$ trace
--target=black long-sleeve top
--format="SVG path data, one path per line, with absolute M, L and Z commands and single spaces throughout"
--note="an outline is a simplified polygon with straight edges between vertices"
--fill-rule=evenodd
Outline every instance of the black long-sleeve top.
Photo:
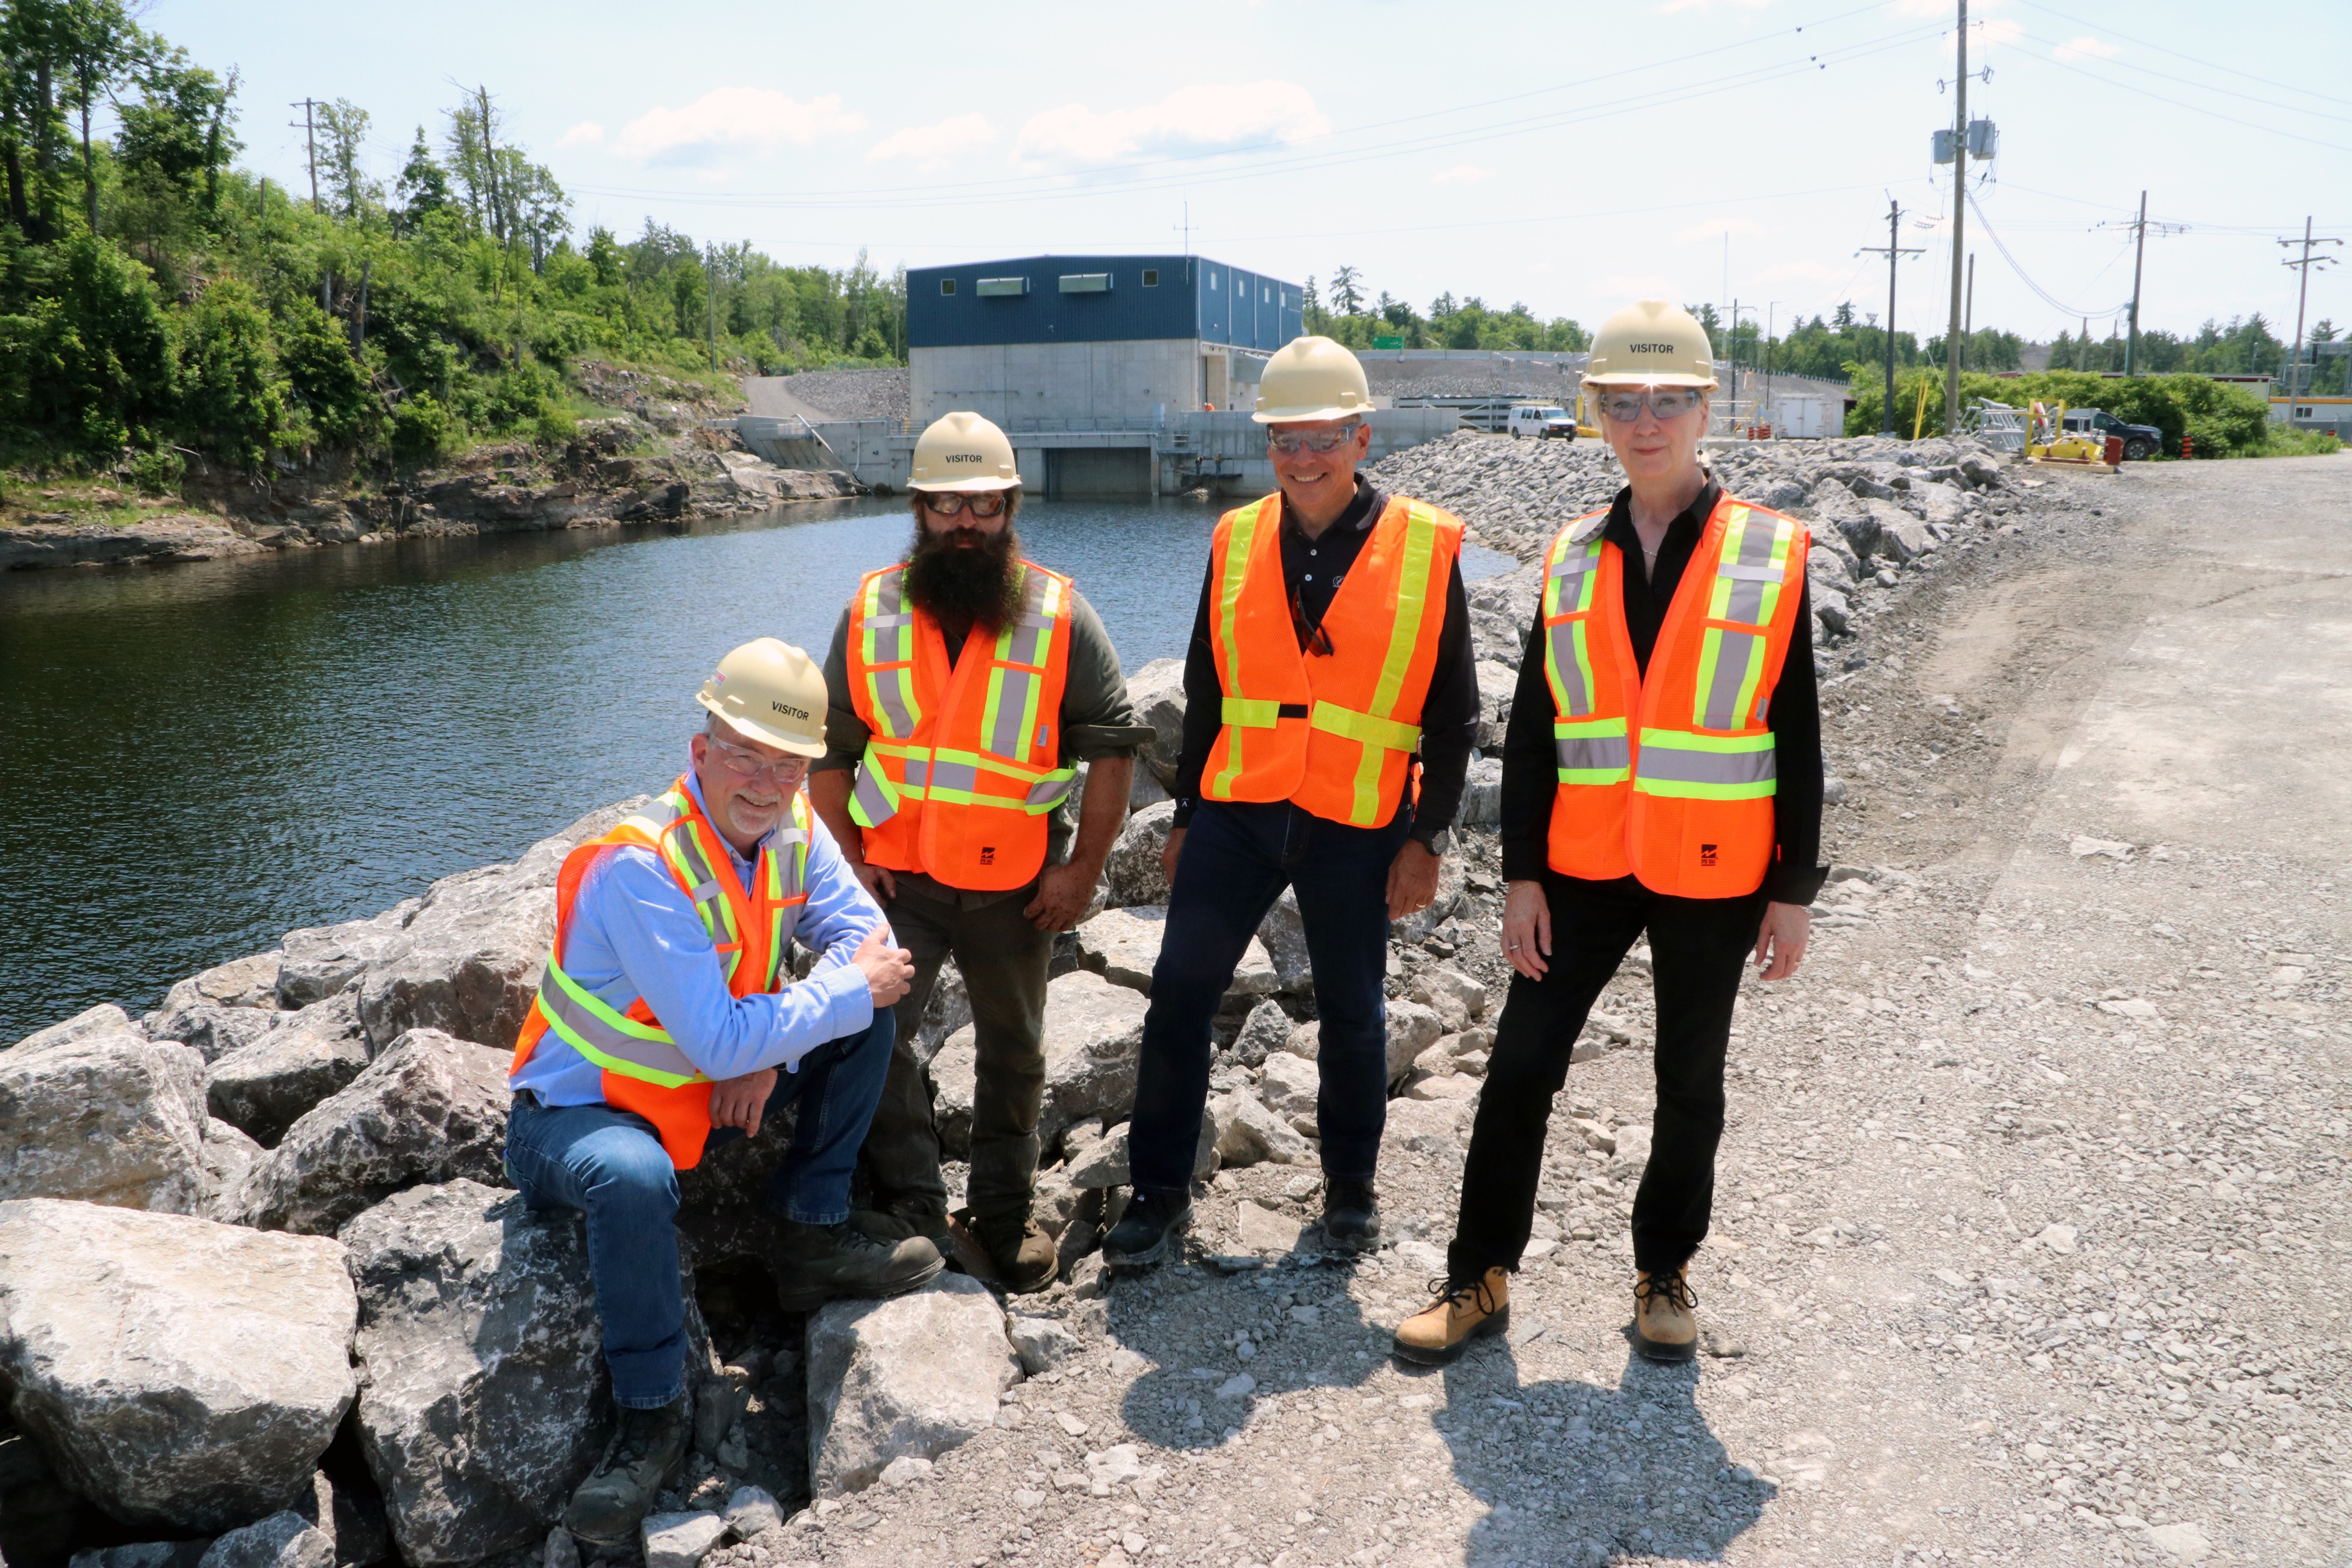
M 1427 847 L 1436 835 L 1451 826 L 1457 813 L 1481 712 L 1465 593 L 1457 557 L 1449 576 L 1444 616 L 1421 719 L 1421 778 L 1418 805 L 1400 805 L 1413 814 L 1411 836 Z M 1389 499 L 1360 474 L 1355 496 L 1336 521 L 1312 540 L 1299 529 L 1290 508 L 1284 506 L 1280 539 L 1286 593 L 1296 602 L 1306 631 L 1316 629 Z M 1171 792 L 1177 804 L 1172 826 L 1186 826 L 1197 805 L 1201 777 L 1222 725 L 1223 693 L 1211 642 L 1211 613 L 1214 584 L 1206 572 L 1183 679 L 1187 702 L 1182 750 Z
M 1763 887 L 1771 900 L 1808 906 L 1817 897 L 1828 871 L 1819 861 L 1823 782 L 1818 689 L 1813 662 L 1809 588 L 1802 590 L 1784 664 L 1766 710 L 1776 754 L 1775 850 Z M 1505 742 L 1501 792 L 1502 868 L 1506 879 L 1537 879 L 1547 867 L 1549 826 L 1558 789 L 1553 701 L 1545 675 L 1542 618 L 1539 613 L 1528 637 Z M 1632 523 L 1629 489 L 1619 490 L 1609 513 L 1602 536 L 1623 554 L 1622 591 L 1624 617 L 1638 667 L 1643 675 L 1672 599 L 1722 490 L 1712 479 L 1690 505 L 1672 521 L 1646 582 L 1642 575 L 1643 548 Z

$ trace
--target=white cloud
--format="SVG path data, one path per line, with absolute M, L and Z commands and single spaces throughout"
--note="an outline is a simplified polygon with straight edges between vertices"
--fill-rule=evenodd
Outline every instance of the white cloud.
M 582 121 L 566 132 L 557 143 L 558 147 L 601 143 L 604 137 L 604 128 L 595 121 Z
M 1592 295 L 1604 303 L 1596 313 L 1604 317 L 1621 306 L 1638 300 L 1657 298 L 1678 301 L 1685 297 L 1682 284 L 1661 275 L 1628 275 L 1607 276 L 1595 279 L 1591 286 Z
M 1496 172 L 1468 163 L 1461 163 L 1444 170 L 1432 176 L 1431 183 L 1439 184 L 1473 184 L 1479 183 L 1497 177 Z
M 1683 244 L 1713 241 L 1719 244 L 1726 233 L 1738 237 L 1761 237 L 1770 232 L 1765 226 L 1748 217 L 1727 216 L 1707 219 L 1690 226 L 1676 233 L 1675 239 Z
M 1201 84 L 1179 89 L 1156 103 L 1100 111 L 1076 102 L 1034 115 L 1023 125 L 1014 152 L 1015 162 L 1034 167 L 1098 165 L 1141 154 L 1171 154 L 1210 152 L 1270 141 L 1295 142 L 1324 134 L 1331 127 L 1306 89 L 1292 83 L 1270 80 L 1248 84 Z
M 2052 58 L 2063 63 L 2084 58 L 2113 58 L 2121 52 L 2119 47 L 2088 36 L 2081 36 L 2055 47 Z
M 929 125 L 902 128 L 876 144 L 866 154 L 868 163 L 901 159 L 912 161 L 919 170 L 934 171 L 946 167 L 958 154 L 992 143 L 997 132 L 983 115 L 974 112 Z
M 732 87 L 716 89 L 684 108 L 655 108 L 623 127 L 613 151 L 631 159 L 680 163 L 702 162 L 722 148 L 749 148 L 770 153 L 782 145 L 808 146 L 823 137 L 864 130 L 864 116 L 844 110 L 838 95 L 827 95 L 804 103 L 769 89 Z
M 1761 9 L 1769 0 L 1665 0 L 1658 8 L 1660 14 L 1672 14 L 1684 11 L 1710 12 L 1716 9 L 1718 3 L 1737 9 Z
M 1794 282 L 1807 284 L 1832 284 L 1846 277 L 1848 272 L 1841 268 L 1811 260 L 1793 260 L 1767 267 L 1748 275 L 1759 283 Z

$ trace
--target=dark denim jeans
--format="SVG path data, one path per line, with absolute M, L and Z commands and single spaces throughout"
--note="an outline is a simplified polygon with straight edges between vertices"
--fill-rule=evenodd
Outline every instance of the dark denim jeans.
M 1320 1026 L 1318 1121 L 1323 1170 L 1330 1181 L 1370 1182 L 1375 1173 L 1387 1097 L 1384 978 L 1390 927 L 1386 889 L 1390 868 L 1411 827 L 1409 807 L 1382 828 L 1359 828 L 1324 819 L 1287 803 L 1202 802 L 1190 824 L 1173 886 L 1144 1027 L 1130 1145 L 1131 1177 L 1137 1193 L 1189 1191 L 1208 1086 L 1212 1021 L 1250 940 L 1286 885 L 1295 889 L 1311 963 Z
M 530 1207 L 573 1207 L 584 1212 L 592 1278 L 616 1403 L 648 1410 L 667 1405 L 684 1390 L 684 1307 L 675 1217 L 680 1202 L 677 1176 L 649 1121 L 605 1104 L 548 1108 L 528 1092 L 515 1098 L 505 1145 L 507 1170 Z M 803 1058 L 797 1072 L 781 1072 L 767 1108 L 771 1119 L 797 1100 L 802 1104 L 787 1152 L 769 1185 L 768 1206 L 794 1220 L 824 1226 L 846 1219 L 850 1175 L 887 1071 L 895 1036 L 893 1015 L 886 1008 L 866 1030 L 818 1047 Z M 706 1148 L 718 1148 L 744 1135 L 739 1128 L 714 1131 Z

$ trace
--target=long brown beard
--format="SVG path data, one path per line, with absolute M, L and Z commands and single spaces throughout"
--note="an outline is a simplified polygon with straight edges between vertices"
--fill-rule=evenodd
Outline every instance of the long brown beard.
M 1019 612 L 1018 535 L 1010 526 L 992 537 L 965 527 L 937 534 L 929 532 L 919 520 L 906 559 L 905 591 L 914 605 L 946 626 L 980 627 L 992 635 Z

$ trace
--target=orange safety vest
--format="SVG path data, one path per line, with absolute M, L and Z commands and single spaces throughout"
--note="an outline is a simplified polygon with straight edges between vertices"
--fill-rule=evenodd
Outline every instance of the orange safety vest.
M 663 861 L 694 904 L 727 971 L 729 989 L 736 996 L 782 990 L 783 962 L 806 895 L 810 817 L 805 795 L 794 795 L 790 825 L 771 835 L 754 868 L 754 890 L 746 893 L 730 854 L 680 777 L 667 793 L 600 837 L 575 847 L 564 859 L 557 885 L 557 930 L 537 999 L 518 1037 L 511 1073 L 520 1073 L 549 1031 L 603 1069 L 602 1091 L 606 1103 L 652 1121 L 674 1166 L 684 1171 L 698 1164 L 711 1127 L 709 1105 L 712 1083 L 677 1046 L 640 996 L 620 1010 L 595 997 L 563 971 L 562 961 L 577 890 L 597 860 L 623 845 L 651 850 Z
M 1058 723 L 1068 664 L 1073 600 L 1071 580 L 1024 560 L 1018 614 L 992 637 L 977 626 L 968 632 L 961 656 L 950 666 L 940 624 L 905 597 L 903 564 L 866 574 L 850 605 L 846 653 L 851 704 L 870 732 L 848 808 L 861 828 L 866 862 L 891 869 L 922 873 L 960 890 L 1003 890 L 1024 887 L 1044 868 L 1048 814 L 1068 795 L 1075 768 L 1061 765 Z
M 1622 552 L 1601 538 L 1607 513 L 1595 512 L 1561 531 L 1549 550 L 1541 603 L 1546 677 L 1552 695 L 1558 787 L 1549 834 L 1548 863 L 1557 873 L 1597 880 L 1633 875 L 1654 892 L 1696 898 L 1739 898 L 1760 888 L 1774 852 L 1775 749 L 1765 717 L 1799 615 L 1810 534 L 1801 523 L 1725 495 L 1715 507 L 1676 589 L 1643 676 L 1623 618 Z
M 1223 516 L 1212 540 L 1211 642 L 1223 697 L 1220 731 L 1203 771 L 1202 793 L 1209 799 L 1252 802 L 1290 801 L 1319 816 L 1358 826 L 1380 826 L 1393 818 L 1405 786 L 1444 621 L 1448 582 L 1460 549 L 1462 523 L 1422 501 L 1392 497 L 1352 563 L 1320 623 L 1332 652 L 1309 658 L 1299 647 L 1285 586 L 1280 542 L 1282 498 L 1279 492 Z

